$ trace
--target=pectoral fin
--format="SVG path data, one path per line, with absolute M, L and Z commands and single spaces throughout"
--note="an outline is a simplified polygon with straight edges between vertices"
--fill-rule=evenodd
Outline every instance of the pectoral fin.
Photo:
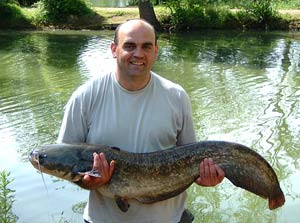
M 123 197 L 115 196 L 115 201 L 117 205 L 122 212 L 127 212 L 130 206 L 127 200 L 122 198 Z
M 99 177 L 97 178 L 101 177 L 101 174 L 97 171 L 99 170 L 93 169 L 92 170 L 84 172 L 78 172 L 78 174 L 82 176 L 87 175 L 94 177 Z

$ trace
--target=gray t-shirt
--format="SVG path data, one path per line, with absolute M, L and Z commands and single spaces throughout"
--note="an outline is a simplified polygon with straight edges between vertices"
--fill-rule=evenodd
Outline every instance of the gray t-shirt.
M 75 91 L 67 104 L 64 117 L 58 139 L 58 142 L 84 142 L 94 144 L 108 145 L 132 152 L 151 152 L 189 143 L 196 141 L 192 117 L 190 100 L 187 94 L 182 87 L 167 80 L 152 72 L 150 81 L 146 87 L 138 91 L 128 91 L 121 86 L 116 79 L 114 71 L 93 79 L 84 84 Z M 130 208 L 126 213 L 120 211 L 115 202 L 110 198 L 103 196 L 96 190 L 91 190 L 88 202 L 84 212 L 84 219 L 94 223 L 116 223 L 121 222 L 140 223 L 157 222 L 168 223 L 178 223 L 185 206 L 186 192 L 183 193 L 173 198 L 152 204 L 142 204 L 134 200 L 129 200 Z

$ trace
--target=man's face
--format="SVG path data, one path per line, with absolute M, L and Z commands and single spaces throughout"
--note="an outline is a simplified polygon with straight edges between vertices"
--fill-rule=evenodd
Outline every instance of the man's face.
M 125 24 L 120 28 L 118 38 L 118 46 L 114 42 L 111 46 L 112 54 L 116 58 L 117 62 L 117 75 L 125 77 L 149 77 L 151 68 L 153 64 L 156 59 L 158 51 L 158 47 L 155 43 L 155 35 L 153 30 L 146 24 L 140 21 L 135 21 L 130 24 Z

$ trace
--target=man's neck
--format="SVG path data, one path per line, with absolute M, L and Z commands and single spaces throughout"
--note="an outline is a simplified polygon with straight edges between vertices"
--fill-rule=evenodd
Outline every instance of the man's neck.
M 124 88 L 129 91 L 137 91 L 142 89 L 146 87 L 149 82 L 151 78 L 151 73 L 148 74 L 150 75 L 145 76 L 141 76 L 137 75 L 133 76 L 122 76 L 117 73 L 116 74 L 116 78 L 120 85 Z

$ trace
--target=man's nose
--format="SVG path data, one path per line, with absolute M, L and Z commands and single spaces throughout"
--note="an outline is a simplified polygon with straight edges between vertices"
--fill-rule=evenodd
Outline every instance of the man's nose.
M 136 47 L 135 51 L 134 52 L 134 56 L 137 57 L 143 57 L 144 53 L 143 49 L 141 48 L 143 47 Z

